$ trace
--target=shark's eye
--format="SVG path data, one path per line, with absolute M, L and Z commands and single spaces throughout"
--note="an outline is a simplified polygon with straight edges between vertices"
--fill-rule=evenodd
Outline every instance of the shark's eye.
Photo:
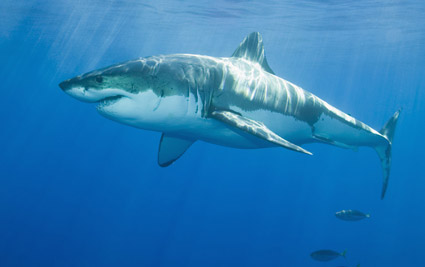
M 100 76 L 96 76 L 95 80 L 97 81 L 95 82 L 102 83 L 103 81 L 103 77 L 99 75 Z

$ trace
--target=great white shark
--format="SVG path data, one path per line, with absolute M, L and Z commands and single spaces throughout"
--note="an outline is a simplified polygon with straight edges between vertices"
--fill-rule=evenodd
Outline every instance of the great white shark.
M 195 141 L 200 140 L 219 145 L 247 149 L 274 147 L 278 146 L 306 154 L 312 154 L 300 145 L 317 142 L 355 150 L 359 147 L 366 146 L 374 148 L 379 156 L 383 171 L 383 184 L 381 198 L 385 195 L 388 183 L 391 163 L 391 148 L 395 129 L 400 110 L 393 115 L 380 131 L 375 130 L 369 126 L 332 106 L 318 97 L 294 84 L 275 75 L 266 60 L 262 38 L 259 33 L 253 32 L 245 38 L 231 57 L 219 58 L 201 55 L 181 54 L 154 56 L 128 61 L 90 72 L 59 83 L 63 91 L 81 101 L 98 103 L 97 111 L 107 118 L 128 125 L 147 130 L 162 132 L 158 155 L 158 165 L 165 167 L 177 160 Z

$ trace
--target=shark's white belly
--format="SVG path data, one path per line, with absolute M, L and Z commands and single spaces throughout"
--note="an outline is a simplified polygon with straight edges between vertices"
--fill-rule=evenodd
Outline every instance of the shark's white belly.
M 214 119 L 198 118 L 191 123 L 192 127 L 186 134 L 193 136 L 193 138 L 205 141 L 219 145 L 240 148 L 259 148 L 274 147 L 275 145 L 271 143 L 247 133 L 243 132 Z M 300 121 L 296 121 L 293 117 L 262 110 L 257 111 L 241 113 L 244 117 L 263 122 L 267 127 L 280 136 L 293 143 L 298 144 L 302 144 L 311 141 L 311 128 L 307 123 Z M 185 131 L 184 130 L 179 132 L 181 133 Z
M 214 119 L 202 116 L 203 103 L 196 100 L 195 96 L 191 94 L 187 97 L 178 95 L 165 97 L 160 97 L 156 95 L 151 91 L 134 95 L 130 98 L 123 98 L 112 104 L 98 106 L 99 112 L 106 117 L 124 124 L 143 129 L 173 134 L 196 140 L 202 140 L 214 144 L 238 148 L 258 148 L 273 147 L 273 144 L 234 128 Z M 311 131 L 307 124 L 300 121 L 296 121 L 293 117 L 269 111 L 261 110 L 246 112 L 241 110 L 237 107 L 231 107 L 237 112 L 248 118 L 263 122 L 269 128 L 282 137 L 295 143 L 302 143 L 310 137 Z
M 310 141 L 312 137 L 312 133 L 311 126 L 307 123 L 301 120 L 297 120 L 294 116 L 290 116 L 280 113 L 261 109 L 253 111 L 244 111 L 236 106 L 231 106 L 232 110 L 239 113 L 244 117 L 249 118 L 253 120 L 261 122 L 268 128 L 278 135 L 294 144 L 302 144 Z

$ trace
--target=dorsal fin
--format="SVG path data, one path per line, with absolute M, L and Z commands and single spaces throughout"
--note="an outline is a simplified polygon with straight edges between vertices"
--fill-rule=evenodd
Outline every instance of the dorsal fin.
M 232 57 L 236 57 L 243 58 L 250 61 L 257 62 L 262 66 L 264 70 L 272 74 L 275 74 L 269 66 L 266 59 L 262 37 L 259 32 L 253 32 L 246 37 L 232 55 Z

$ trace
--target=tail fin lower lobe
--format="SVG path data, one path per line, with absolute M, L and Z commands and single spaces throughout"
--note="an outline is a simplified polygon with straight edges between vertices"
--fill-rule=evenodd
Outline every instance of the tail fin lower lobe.
M 375 147 L 376 152 L 377 152 L 380 159 L 383 172 L 383 184 L 381 196 L 381 199 L 383 199 L 385 195 L 387 189 L 389 178 L 391 163 L 391 151 L 393 139 L 397 122 L 401 109 L 400 109 L 393 115 L 379 132 L 388 139 L 388 146 L 379 146 Z

